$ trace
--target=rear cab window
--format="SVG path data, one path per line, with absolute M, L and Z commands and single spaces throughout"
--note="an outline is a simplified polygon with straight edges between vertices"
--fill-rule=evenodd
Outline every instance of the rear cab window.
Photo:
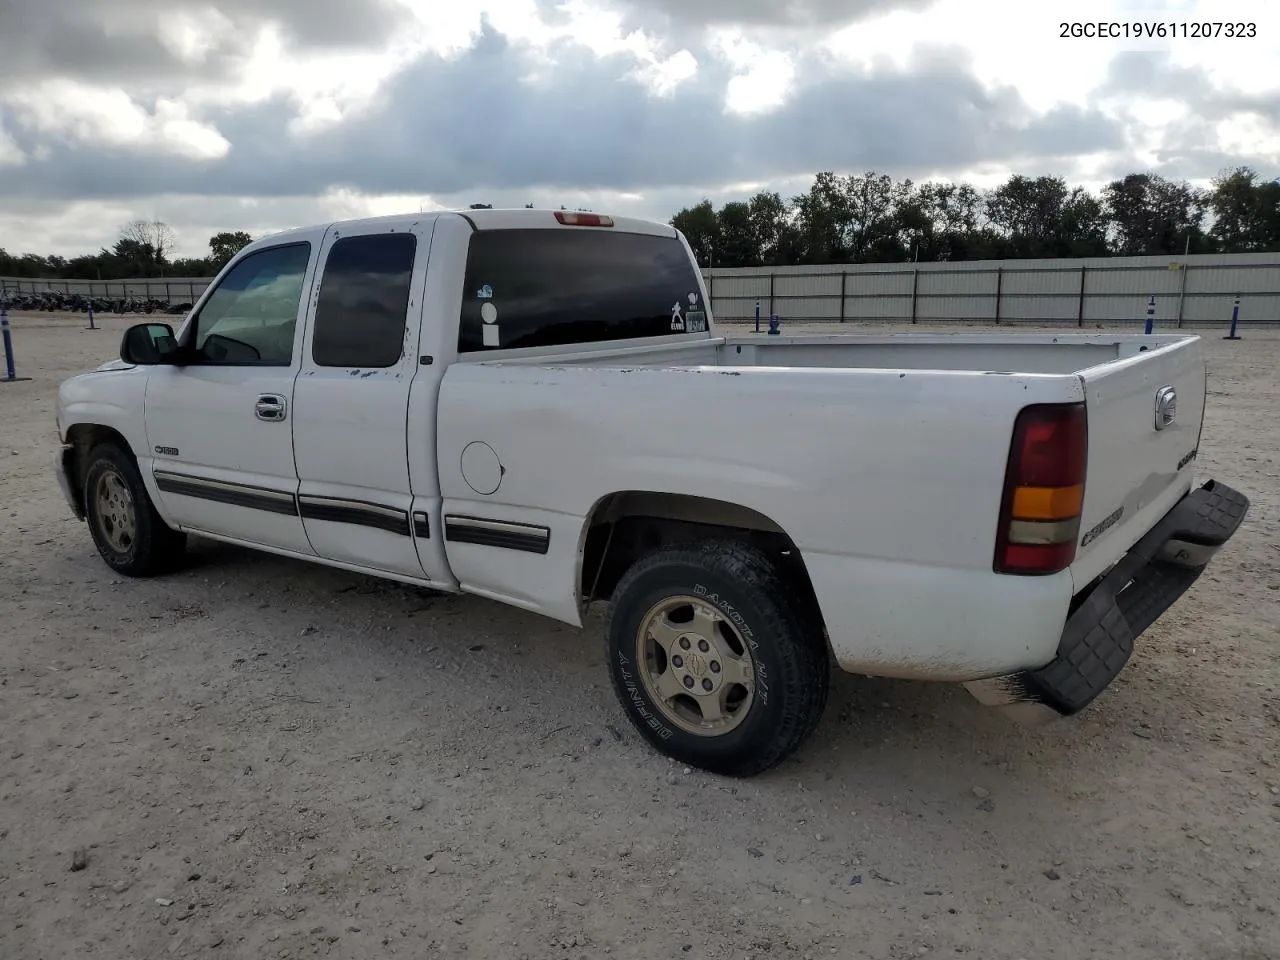
M 471 234 L 459 328 L 459 353 L 563 345 L 706 333 L 709 324 L 695 267 L 679 238 L 597 229 L 567 227 L 562 229 L 490 229 Z
M 336 241 L 328 253 L 317 299 L 312 356 L 317 367 L 386 368 L 397 365 L 402 358 L 408 306 L 417 239 L 407 232 L 350 236 Z

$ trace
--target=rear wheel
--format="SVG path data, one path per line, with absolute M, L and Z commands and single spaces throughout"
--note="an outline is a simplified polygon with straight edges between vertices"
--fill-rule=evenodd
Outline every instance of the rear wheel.
M 820 622 L 811 604 L 777 563 L 759 549 L 737 541 L 714 541 L 661 547 L 637 561 L 617 585 L 606 627 L 612 683 L 628 717 L 647 741 L 669 757 L 718 773 L 742 776 L 758 774 L 793 754 L 812 733 L 825 707 L 830 668 Z
M 104 443 L 94 448 L 89 455 L 84 476 L 84 492 L 86 519 L 99 552 L 108 565 L 121 574 L 140 577 L 166 572 L 176 566 L 185 548 L 186 536 L 168 527 L 156 511 L 132 456 L 114 444 Z

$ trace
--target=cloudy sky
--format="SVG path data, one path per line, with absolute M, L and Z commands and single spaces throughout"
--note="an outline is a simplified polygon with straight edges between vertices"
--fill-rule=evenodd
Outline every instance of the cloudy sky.
M 817 170 L 888 172 L 896 177 L 966 179 L 985 187 L 1015 172 L 1060 175 L 1095 188 L 1114 175 L 1141 169 L 1204 182 L 1223 168 L 1248 163 L 1270 179 L 1280 170 L 1280 0 L 826 0 L 25 0 L 0 0 L 0 246 L 12 252 L 83 253 L 111 243 L 131 218 L 164 219 L 178 232 L 180 255 L 203 255 L 209 235 L 225 228 L 262 232 L 328 219 L 480 203 L 577 206 L 662 219 L 705 196 L 719 203 L 765 188 L 799 193 Z M 1231 20 L 1256 23 L 1256 37 L 1238 39 L 1061 39 L 1061 21 L 1220 22 L 1229 12 Z

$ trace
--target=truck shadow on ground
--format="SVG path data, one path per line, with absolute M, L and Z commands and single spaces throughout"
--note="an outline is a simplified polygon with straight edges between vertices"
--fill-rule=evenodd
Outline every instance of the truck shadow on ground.
M 512 703 L 522 698 L 551 704 L 565 688 L 587 692 L 574 707 L 573 727 L 620 734 L 629 754 L 661 771 L 668 762 L 643 744 L 615 705 L 604 664 L 601 604 L 592 607 L 581 630 L 482 598 L 447 594 L 222 544 L 193 539 L 185 570 L 175 576 L 178 581 L 206 581 L 231 598 L 249 587 L 256 602 L 289 624 L 280 633 L 281 648 L 323 623 L 323 652 L 342 670 L 403 674 L 406 655 L 431 679 L 419 657 L 440 658 L 464 671 L 484 670 L 485 684 L 509 688 Z M 979 703 L 960 686 L 854 676 L 833 669 L 827 707 L 817 732 L 795 757 L 752 781 L 784 788 L 794 777 L 815 788 L 832 781 L 867 791 L 881 783 L 887 801 L 900 790 L 930 794 L 953 794 L 956 789 L 990 791 L 981 782 L 1069 778 L 1082 774 L 1088 745 L 1127 755 L 1129 733 L 1102 721 L 1059 720 L 1042 727 L 1026 727 Z M 380 696 L 415 693 L 409 681 L 381 685 Z M 1111 708 L 1102 702 L 1090 710 L 1104 716 Z M 502 697 L 486 686 L 486 697 Z M 529 751 L 546 747 L 531 741 Z

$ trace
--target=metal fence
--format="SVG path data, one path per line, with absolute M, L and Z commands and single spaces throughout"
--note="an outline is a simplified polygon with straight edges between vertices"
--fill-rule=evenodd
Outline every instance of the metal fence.
M 0 277 L 0 294 L 11 296 L 49 293 L 90 298 L 162 300 L 171 303 L 193 303 L 211 282 L 212 278 L 151 278 L 120 280 L 86 280 L 36 279 Z
M 1225 324 L 1230 322 L 1234 298 L 1239 296 L 1241 324 L 1280 324 L 1280 253 L 1167 257 L 1107 258 L 703 269 L 717 320 L 751 320 L 758 300 L 763 318 L 775 314 L 789 321 L 830 322 L 925 322 L 1024 323 L 1084 326 L 1144 323 L 1149 297 L 1156 297 L 1155 322 L 1168 326 Z M 50 293 L 71 296 L 155 300 L 176 304 L 193 303 L 212 280 L 208 278 L 159 278 L 124 280 L 37 280 L 0 277 L 0 291 L 7 295 Z
M 748 320 L 754 318 L 757 301 L 763 318 L 776 314 L 786 320 L 813 322 L 939 322 L 1058 324 L 1081 327 L 1145 322 L 1150 297 L 1155 296 L 1155 322 L 1168 326 L 1229 324 L 1235 298 L 1240 297 L 1239 321 L 1243 324 L 1280 324 L 1280 253 L 1157 257 L 847 265 L 763 268 L 712 268 L 703 270 L 717 320 Z

